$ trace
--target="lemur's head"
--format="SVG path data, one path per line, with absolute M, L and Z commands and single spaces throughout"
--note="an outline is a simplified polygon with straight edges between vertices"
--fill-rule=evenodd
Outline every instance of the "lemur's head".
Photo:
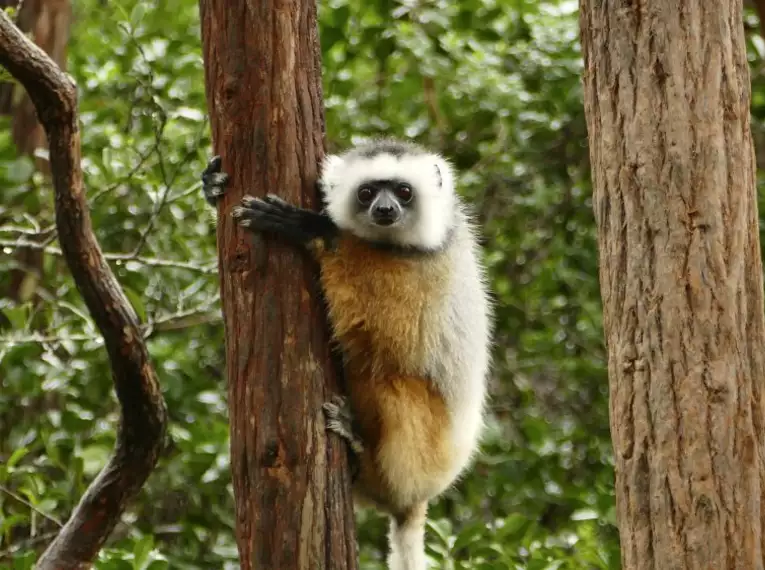
M 337 226 L 364 239 L 423 249 L 437 249 L 443 244 L 456 221 L 458 202 L 455 192 L 453 169 L 443 157 L 411 143 L 388 139 L 362 144 L 340 155 L 329 155 L 324 162 L 321 178 L 327 212 Z

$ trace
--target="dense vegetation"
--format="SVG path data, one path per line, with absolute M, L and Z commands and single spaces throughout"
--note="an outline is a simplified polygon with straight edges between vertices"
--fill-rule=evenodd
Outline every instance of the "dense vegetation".
M 432 508 L 427 548 L 440 569 L 618 569 L 618 538 L 614 523 L 613 471 L 608 426 L 607 381 L 597 277 L 597 250 L 590 200 L 589 170 L 581 95 L 576 2 L 512 0 L 414 2 L 333 0 L 319 3 L 329 149 L 340 149 L 359 137 L 385 133 L 410 137 L 440 149 L 460 167 L 462 188 L 483 224 L 487 259 L 497 300 L 497 332 L 490 422 L 482 457 L 468 476 Z M 223 379 L 223 335 L 218 298 L 214 219 L 201 198 L 197 177 L 211 151 L 203 81 L 197 1 L 169 0 L 154 4 L 125 0 L 105 6 L 95 0 L 76 1 L 68 70 L 79 83 L 85 177 L 97 235 L 142 321 L 170 412 L 170 441 L 158 468 L 101 555 L 98 568 L 237 568 L 229 471 L 227 414 Z M 5 118 L 0 134 L 0 432 L 0 568 L 27 569 L 105 461 L 113 445 L 118 417 L 105 351 L 62 260 L 53 235 L 52 193 L 28 157 L 17 157 Z M 369 511 L 358 514 L 362 569 L 382 569 L 386 521 Z M 753 66 L 755 135 L 761 140 L 765 101 L 762 59 L 765 49 L 752 15 L 750 51 Z M 23 240 L 44 244 L 43 274 L 12 283 L 12 269 L 24 268 L 15 252 Z

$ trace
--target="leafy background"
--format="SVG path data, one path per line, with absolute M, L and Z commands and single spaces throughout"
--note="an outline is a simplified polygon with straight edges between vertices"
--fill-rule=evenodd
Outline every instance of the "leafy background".
M 361 137 L 386 133 L 416 139 L 448 155 L 461 170 L 461 190 L 473 204 L 484 229 L 486 257 L 498 303 L 491 414 L 483 451 L 473 470 L 431 509 L 427 552 L 440 569 L 619 569 L 618 535 L 614 524 L 613 465 L 608 426 L 607 382 L 597 275 L 597 257 L 580 77 L 581 68 L 576 1 L 480 0 L 414 2 L 407 0 L 330 0 L 319 4 L 329 150 L 340 150 Z M 96 234 L 143 323 L 169 411 L 171 443 L 153 475 L 99 557 L 99 569 L 238 569 L 230 476 L 222 326 L 218 297 L 214 219 L 201 198 L 198 177 L 211 151 L 204 90 L 198 6 L 195 0 L 121 1 L 77 0 L 69 52 L 69 69 L 79 87 L 85 177 Z M 26 157 L 17 157 L 6 119 L 0 133 L 0 458 L 0 568 L 28 569 L 112 451 L 118 417 L 105 350 L 56 248 L 50 187 Z M 753 131 L 762 140 L 765 109 L 764 52 L 755 15 L 746 14 L 753 85 Z M 386 520 L 369 510 L 358 513 L 361 568 L 384 569 Z M 42 274 L 28 273 L 20 286 L 11 285 L 11 270 L 23 268 L 14 252 L 27 241 L 44 251 Z

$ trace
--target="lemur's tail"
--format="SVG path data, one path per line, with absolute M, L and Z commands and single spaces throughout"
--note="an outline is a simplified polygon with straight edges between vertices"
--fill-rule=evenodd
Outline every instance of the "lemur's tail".
M 423 502 L 413 507 L 402 516 L 391 517 L 390 521 L 389 538 L 390 553 L 388 559 L 388 570 L 426 570 L 427 566 L 424 543 L 425 527 L 427 508 L 427 503 Z

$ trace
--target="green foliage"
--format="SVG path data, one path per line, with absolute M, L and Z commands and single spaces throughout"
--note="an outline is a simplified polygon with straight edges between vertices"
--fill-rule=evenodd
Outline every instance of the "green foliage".
M 334 151 L 361 137 L 382 134 L 412 137 L 439 149 L 459 166 L 463 192 L 472 203 L 486 235 L 486 255 L 497 303 L 497 332 L 490 418 L 483 453 L 470 473 L 431 508 L 427 551 L 439 568 L 458 570 L 521 569 L 618 569 L 618 539 L 615 527 L 612 454 L 608 428 L 606 359 L 602 339 L 597 257 L 581 90 L 576 1 L 478 0 L 424 2 L 331 0 L 319 3 L 328 142 Z M 176 569 L 237 568 L 224 381 L 223 329 L 220 318 L 213 215 L 200 197 L 198 177 L 210 152 L 197 1 L 172 0 L 156 3 L 122 0 L 107 11 L 95 0 L 76 1 L 68 69 L 79 85 L 84 171 L 95 231 L 145 329 L 170 414 L 170 445 L 137 501 L 129 509 L 96 564 L 100 569 Z M 104 347 L 56 248 L 51 191 L 28 157 L 17 157 L 7 128 L 0 130 L 0 374 L 0 568 L 28 569 L 106 460 L 113 446 L 118 416 Z M 384 569 L 385 520 L 371 511 L 358 512 L 362 569 Z M 762 72 L 754 73 L 753 128 L 762 139 L 765 103 Z M 753 35 L 749 45 L 753 68 L 761 70 L 765 44 Z M 32 255 L 19 255 L 19 245 L 28 240 L 46 247 L 39 266 Z M 19 270 L 38 266 L 40 276 Z

